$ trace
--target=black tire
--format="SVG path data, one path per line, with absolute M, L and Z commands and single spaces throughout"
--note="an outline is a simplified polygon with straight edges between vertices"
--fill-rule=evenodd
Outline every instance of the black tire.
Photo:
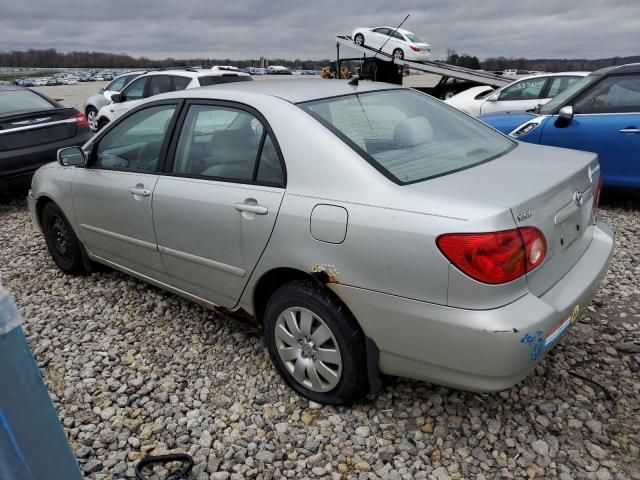
M 103 117 L 98 120 L 98 131 L 105 127 L 109 122 L 109 120 Z
M 366 395 L 369 390 L 366 355 L 365 336 L 356 321 L 344 305 L 334 296 L 309 280 L 297 280 L 282 286 L 272 295 L 267 304 L 264 315 L 264 332 L 266 344 L 272 361 L 279 373 L 292 389 L 310 400 L 325 404 L 350 404 Z M 310 327 L 314 335 L 319 331 L 323 322 L 333 337 L 317 346 L 318 351 L 328 349 L 335 341 L 341 362 L 341 368 L 336 385 L 325 391 L 314 391 L 296 379 L 290 369 L 294 364 L 293 359 L 288 367 L 280 356 L 278 342 L 285 349 L 289 347 L 276 337 L 276 328 L 283 312 L 298 308 L 312 312 L 314 319 L 312 325 L 316 325 L 315 331 Z M 331 366 L 337 368 L 330 360 L 326 364 L 316 358 L 306 357 L 301 361 Z M 301 360 L 304 347 L 301 346 L 295 364 Z
M 86 108 L 85 114 L 89 123 L 90 128 L 93 133 L 95 133 L 99 130 L 98 123 L 98 117 L 97 119 L 98 111 L 94 107 L 90 106 Z
M 64 273 L 71 274 L 86 273 L 82 257 L 82 246 L 65 216 L 58 206 L 52 202 L 45 204 L 42 212 L 41 223 L 42 228 L 48 250 L 54 262 Z
M 361 34 L 359 33 L 354 36 L 354 43 L 359 46 L 365 46 L 364 41 L 364 36 Z
M 400 60 L 404 59 L 404 53 L 402 49 L 401 48 L 397 48 L 393 51 L 393 55 L 394 59 L 398 59 Z

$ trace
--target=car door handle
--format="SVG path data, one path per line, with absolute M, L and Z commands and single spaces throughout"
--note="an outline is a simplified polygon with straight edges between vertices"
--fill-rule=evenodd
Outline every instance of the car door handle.
M 624 134 L 631 133 L 640 133 L 640 128 L 634 127 L 627 127 L 620 130 L 618 131 L 621 133 L 626 133 Z
M 147 197 L 151 195 L 151 191 L 147 189 L 142 187 L 131 187 L 130 189 L 129 187 L 129 192 L 133 195 L 135 195 Z
M 244 203 L 236 203 L 234 206 L 236 210 L 243 212 L 247 212 L 252 213 L 259 215 L 264 215 L 268 214 L 268 208 L 264 206 Z

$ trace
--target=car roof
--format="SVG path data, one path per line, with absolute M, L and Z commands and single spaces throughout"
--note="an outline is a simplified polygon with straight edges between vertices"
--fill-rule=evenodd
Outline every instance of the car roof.
M 348 80 L 307 79 L 274 80 L 261 80 L 250 82 L 236 82 L 210 86 L 176 92 L 172 97 L 184 97 L 201 98 L 211 92 L 211 98 L 215 98 L 215 92 L 222 90 L 240 93 L 248 93 L 276 97 L 292 103 L 298 103 L 331 97 L 382 90 L 398 89 L 403 87 L 397 85 L 361 80 L 357 86 L 350 85 Z
M 633 63 L 617 66 L 606 67 L 592 72 L 591 76 L 600 76 L 605 75 L 609 73 L 640 73 L 640 63 Z

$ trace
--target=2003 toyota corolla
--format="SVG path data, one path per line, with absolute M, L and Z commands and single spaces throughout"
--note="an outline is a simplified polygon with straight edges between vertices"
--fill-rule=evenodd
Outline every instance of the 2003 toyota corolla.
M 613 231 L 596 219 L 600 175 L 596 154 L 519 143 L 424 94 L 380 83 L 317 80 L 292 82 L 264 81 L 168 93 L 138 106 L 80 148 L 61 149 L 58 163 L 42 167 L 34 177 L 29 203 L 55 263 L 65 272 L 82 272 L 98 261 L 195 301 L 250 313 L 263 325 L 266 344 L 276 369 L 297 392 L 320 403 L 350 403 L 379 384 L 379 372 L 430 381 L 466 389 L 490 391 L 507 388 L 522 379 L 565 334 L 598 285 L 612 255 Z

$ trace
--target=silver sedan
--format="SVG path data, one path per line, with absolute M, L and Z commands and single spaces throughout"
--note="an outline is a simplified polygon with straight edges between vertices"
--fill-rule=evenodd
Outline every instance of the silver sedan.
M 154 97 L 126 114 L 80 148 L 62 149 L 57 162 L 41 168 L 34 177 L 28 203 L 54 261 L 66 273 L 89 272 L 97 261 L 199 303 L 252 315 L 263 328 L 266 345 L 276 368 L 293 389 L 316 402 L 346 404 L 380 387 L 380 373 L 404 376 L 465 389 L 488 391 L 504 389 L 521 380 L 568 331 L 586 306 L 607 269 L 613 247 L 613 231 L 596 219 L 600 178 L 598 160 L 595 154 L 518 143 L 440 102 L 416 91 L 378 83 L 316 80 L 251 82 L 174 92 Z

